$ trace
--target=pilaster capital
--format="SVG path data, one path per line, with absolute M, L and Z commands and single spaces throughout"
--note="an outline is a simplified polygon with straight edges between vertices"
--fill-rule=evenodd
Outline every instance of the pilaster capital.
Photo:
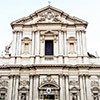
M 36 74 L 33 76 L 39 77 L 40 75 L 41 74 Z
M 69 77 L 69 75 L 65 73 L 66 74 L 62 74 L 66 77 Z
M 21 30 L 15 30 L 11 32 L 15 33 L 23 33 L 23 31 Z
M 10 75 L 7 77 L 12 78 L 14 77 L 14 75 Z
M 99 79 L 100 79 L 100 75 L 96 75 Z
M 77 33 L 86 33 L 86 31 L 84 30 L 76 30 Z
M 63 74 L 59 74 L 60 77 L 63 77 L 65 75 Z
M 15 77 L 18 78 L 21 76 L 19 75 L 10 75 L 7 77 L 11 78 Z
M 79 77 L 90 77 L 92 75 L 86 74 L 79 74 Z
M 31 78 L 32 78 L 36 75 L 32 74 L 28 76 L 30 77 Z

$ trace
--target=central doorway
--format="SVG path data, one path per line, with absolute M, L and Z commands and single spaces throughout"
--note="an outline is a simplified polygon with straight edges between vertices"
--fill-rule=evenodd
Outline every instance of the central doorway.
M 44 100 L 55 100 L 55 96 L 53 95 L 44 95 Z

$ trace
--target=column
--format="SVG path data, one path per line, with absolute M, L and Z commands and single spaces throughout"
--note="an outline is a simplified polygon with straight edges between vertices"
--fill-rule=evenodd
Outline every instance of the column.
M 13 87 L 12 96 L 12 100 L 16 99 L 15 98 L 15 94 L 16 96 L 15 92 L 16 88 L 16 77 L 14 75 L 13 80 Z
M 84 36 L 84 32 L 82 32 L 82 36 L 83 46 L 83 54 L 85 57 L 85 45 Z
M 34 63 L 39 64 L 39 55 L 40 51 L 39 53 L 40 49 L 40 35 L 39 31 L 37 32 L 36 32 L 35 36 L 36 34 L 35 41 L 35 49 L 36 61 L 36 62 Z
M 82 56 L 82 35 L 80 30 L 79 33 L 79 42 L 80 46 L 79 44 L 80 50 L 80 56 Z
M 12 55 L 14 56 L 15 55 L 16 47 L 16 32 L 14 30 L 13 34 L 13 38 L 12 45 Z
M 23 46 L 21 46 L 22 42 L 21 43 L 22 36 L 22 32 L 20 30 L 19 37 L 19 54 L 20 56 L 22 52 L 21 48 L 22 49 L 21 47 Z
M 34 78 L 34 95 L 33 100 L 38 100 L 38 81 L 39 75 L 35 75 Z
M 58 48 L 57 50 L 58 46 L 58 43 L 57 36 L 54 36 L 54 56 L 58 56 Z
M 13 84 L 13 76 L 9 76 L 9 91 L 8 89 L 9 93 L 8 91 L 8 97 L 9 99 L 7 100 L 12 100 L 12 96 Z
M 34 45 L 35 47 L 34 43 L 35 39 L 34 41 L 35 37 L 34 39 L 34 30 L 32 33 L 32 48 L 31 52 L 32 50 L 32 55 L 34 55 L 35 48 Z
M 99 83 L 99 88 L 100 86 L 100 75 L 98 75 Z M 98 95 L 99 99 L 100 100 L 100 92 Z M 92 99 L 91 98 L 91 100 L 92 100 Z
M 66 30 L 64 33 L 64 37 L 63 42 L 64 42 L 63 47 L 64 45 L 63 53 L 64 51 L 64 65 L 66 62 L 66 54 L 67 56 L 66 49 Z
M 86 56 L 87 56 L 87 45 L 86 36 L 86 32 L 84 30 L 84 43 L 85 47 L 84 51 Z
M 69 100 L 69 77 L 70 76 L 66 75 L 66 100 Z
M 83 82 L 82 75 L 80 75 L 80 90 L 81 100 L 86 100 L 84 99 L 83 90 Z
M 79 31 L 77 31 L 77 51 L 79 57 L 80 55 L 80 42 Z
M 44 54 L 44 50 L 45 38 L 44 36 L 41 37 L 40 50 L 40 54 L 43 58 Z
M 63 82 L 63 75 L 60 75 L 60 100 L 64 100 L 64 96 L 63 93 L 64 95 L 63 87 L 64 89 L 63 85 L 64 87 Z
M 63 39 L 63 35 L 61 31 L 59 31 L 59 39 L 58 37 L 59 43 L 58 49 L 59 51 L 59 64 L 62 64 L 63 62 L 63 57 L 62 59 L 63 51 L 63 41 L 62 43 Z
M 64 46 L 63 44 L 64 48 L 64 54 L 66 57 L 66 30 L 64 33 L 64 40 L 63 38 L 64 42 Z
M 86 83 L 87 95 L 87 100 L 92 100 L 91 89 L 89 77 L 91 76 L 87 75 L 86 78 Z
M 81 53 L 83 57 L 84 54 L 84 48 L 85 50 L 84 45 L 84 41 L 83 32 L 81 31 L 80 35 L 81 33 L 81 51 L 82 49 Z
M 16 35 L 17 36 L 16 39 L 16 45 L 17 43 L 16 52 L 17 56 L 18 56 L 19 50 L 19 30 Z
M 31 74 L 30 79 L 30 85 L 29 96 L 29 100 L 33 100 L 33 76 Z
M 87 96 L 86 93 L 87 95 L 86 86 L 86 77 L 87 76 L 83 75 L 83 90 L 84 100 L 87 100 Z
M 15 96 L 14 100 L 18 100 L 18 93 L 19 81 L 19 76 L 16 76 L 16 87 L 15 92 Z
M 35 37 L 34 33 L 35 35 L 34 31 L 32 31 L 31 36 L 32 40 L 31 47 L 30 53 L 31 51 L 31 56 L 32 56 L 30 60 L 31 60 L 30 64 L 33 64 L 34 62 L 35 49 L 35 39 L 34 35 Z

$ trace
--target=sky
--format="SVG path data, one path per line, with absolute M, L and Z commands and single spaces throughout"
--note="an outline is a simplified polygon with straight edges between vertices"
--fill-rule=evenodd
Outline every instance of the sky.
M 55 7 L 56 8 L 60 9 L 72 16 L 75 16 L 84 20 L 88 22 L 88 26 L 86 31 L 87 41 L 87 49 L 90 53 L 95 55 L 95 51 L 100 57 L 100 0 L 49 0 L 51 2 L 51 6 Z M 4 0 L 0 0 L 0 52 L 4 51 L 5 47 L 11 43 L 13 37 L 11 25 L 10 24 L 11 22 L 21 18 L 29 15 L 33 13 L 37 10 L 42 8 L 48 6 L 48 0 Z

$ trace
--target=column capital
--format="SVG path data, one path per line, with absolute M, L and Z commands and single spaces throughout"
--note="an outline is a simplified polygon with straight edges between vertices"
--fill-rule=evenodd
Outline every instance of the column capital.
M 64 74 L 65 77 L 69 77 L 69 75 L 68 74 Z
M 82 76 L 89 77 L 92 75 L 84 74 L 79 74 L 79 77 L 84 77 Z
M 30 77 L 30 78 L 35 76 L 35 74 L 32 74 L 28 76 Z
M 10 75 L 7 77 L 11 78 L 16 77 L 20 77 L 20 75 Z
M 100 79 L 100 75 L 96 75 L 99 79 Z

